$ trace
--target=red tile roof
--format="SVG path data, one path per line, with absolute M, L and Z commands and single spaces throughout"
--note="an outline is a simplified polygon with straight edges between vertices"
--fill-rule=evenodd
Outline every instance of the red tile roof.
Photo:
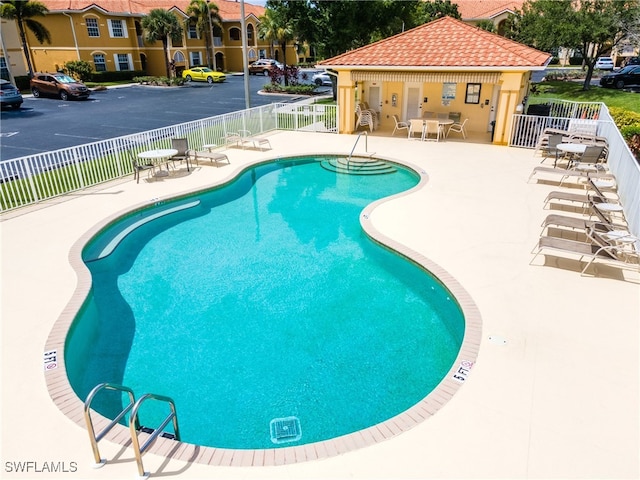
M 542 67 L 549 59 L 550 55 L 498 35 L 491 33 L 449 17 L 444 17 L 400 34 L 323 61 L 318 64 L 326 66 L 397 67 L 476 67 L 480 68 L 497 67 Z
M 525 0 L 458 0 L 451 3 L 457 4 L 458 11 L 464 21 L 465 20 L 490 19 L 506 11 L 514 12 L 516 9 L 521 10 Z
M 190 0 L 98 0 L 94 1 L 88 0 L 38 0 L 46 6 L 51 11 L 81 11 L 93 6 L 99 7 L 103 10 L 116 14 L 121 13 L 143 15 L 148 14 L 150 10 L 160 8 L 168 10 L 175 7 L 186 13 Z M 218 6 L 220 16 L 226 21 L 240 20 L 240 3 L 233 0 L 212 0 Z M 261 6 L 255 5 L 245 2 L 245 16 L 253 14 L 257 17 L 264 15 L 265 8 Z

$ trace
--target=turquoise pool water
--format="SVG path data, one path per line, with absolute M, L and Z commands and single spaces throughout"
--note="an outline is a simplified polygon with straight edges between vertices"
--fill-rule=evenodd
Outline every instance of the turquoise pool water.
M 367 176 L 341 175 L 322 169 L 316 157 L 269 163 L 249 170 L 227 186 L 137 212 L 108 227 L 86 246 L 82 254 L 93 277 L 93 287 L 67 338 L 65 358 L 70 382 L 81 399 L 99 382 L 115 382 L 132 388 L 137 396 L 150 392 L 174 398 L 183 441 L 207 446 L 247 449 L 297 445 L 329 439 L 378 424 L 413 406 L 435 388 L 453 364 L 464 336 L 464 318 L 457 303 L 435 279 L 416 265 L 371 241 L 362 230 L 358 219 L 363 208 L 374 200 L 407 190 L 418 183 L 417 175 L 400 167 L 394 174 Z M 273 419 L 297 417 L 302 437 L 290 442 L 274 444 L 269 426 Z M 119 395 L 96 397 L 95 409 L 110 417 L 122 408 Z M 156 426 L 165 412 L 152 405 L 140 410 L 142 424 Z

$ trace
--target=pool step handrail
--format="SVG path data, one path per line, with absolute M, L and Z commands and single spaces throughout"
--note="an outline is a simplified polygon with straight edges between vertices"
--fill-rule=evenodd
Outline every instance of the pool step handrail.
M 365 153 L 368 153 L 368 135 L 367 131 L 363 131 L 358 134 L 358 135 L 355 142 L 353 147 L 347 159 L 347 170 L 349 167 L 350 163 L 353 153 L 354 152 L 360 138 L 364 133 L 365 137 Z M 374 152 L 369 154 L 370 157 L 376 153 Z
M 94 468 L 99 468 L 106 464 L 106 459 L 101 458 L 99 451 L 98 442 L 133 408 L 135 404 L 135 396 L 133 390 L 127 387 L 121 385 L 110 383 L 102 383 L 94 387 L 88 395 L 84 403 L 84 416 L 95 461 Z M 129 399 L 129 403 L 103 430 L 96 435 L 90 412 L 91 405 L 96 395 L 103 390 L 107 390 L 120 391 L 128 394 Z
M 129 420 L 129 424 L 132 441 L 140 478 L 149 478 L 149 472 L 145 472 L 142 459 L 142 454 L 147 448 L 163 431 L 172 420 L 174 433 L 172 438 L 180 442 L 180 436 L 175 405 L 174 401 L 169 397 L 148 393 L 143 395 L 135 402 Z M 170 408 L 170 412 L 160 425 L 160 426 L 153 430 L 142 446 L 140 446 L 138 435 L 140 427 L 138 419 L 138 411 L 143 402 L 149 400 L 154 400 L 168 403 Z

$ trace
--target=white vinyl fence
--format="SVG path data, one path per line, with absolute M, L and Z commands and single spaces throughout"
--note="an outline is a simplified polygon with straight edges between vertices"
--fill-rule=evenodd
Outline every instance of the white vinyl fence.
M 7 211 L 128 175 L 133 174 L 133 161 L 139 152 L 159 148 L 171 148 L 171 138 L 187 138 L 191 149 L 201 149 L 204 144 L 224 145 L 228 133 L 246 130 L 255 135 L 275 130 L 298 130 L 337 133 L 337 105 L 276 103 L 268 105 L 130 135 L 0 162 L 0 212 Z
M 607 139 L 608 145 L 608 155 L 607 160 L 609 168 L 616 178 L 618 188 L 618 192 L 630 230 L 634 235 L 640 237 L 640 165 L 629 148 L 613 120 L 606 105 L 600 103 L 570 102 L 563 101 L 551 103 L 548 115 L 514 115 L 512 124 L 511 137 L 509 145 L 514 147 L 535 148 L 538 140 L 546 128 L 555 128 L 582 133 L 590 133 Z

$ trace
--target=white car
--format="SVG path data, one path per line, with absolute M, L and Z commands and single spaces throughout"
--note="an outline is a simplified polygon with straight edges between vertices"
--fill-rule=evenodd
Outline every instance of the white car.
M 331 86 L 332 84 L 331 78 L 330 75 L 325 72 L 320 72 L 313 75 L 312 79 L 312 83 L 313 83 L 317 86 L 327 85 Z
M 614 63 L 611 57 L 598 57 L 595 64 L 595 69 L 604 70 L 613 70 L 614 68 Z

